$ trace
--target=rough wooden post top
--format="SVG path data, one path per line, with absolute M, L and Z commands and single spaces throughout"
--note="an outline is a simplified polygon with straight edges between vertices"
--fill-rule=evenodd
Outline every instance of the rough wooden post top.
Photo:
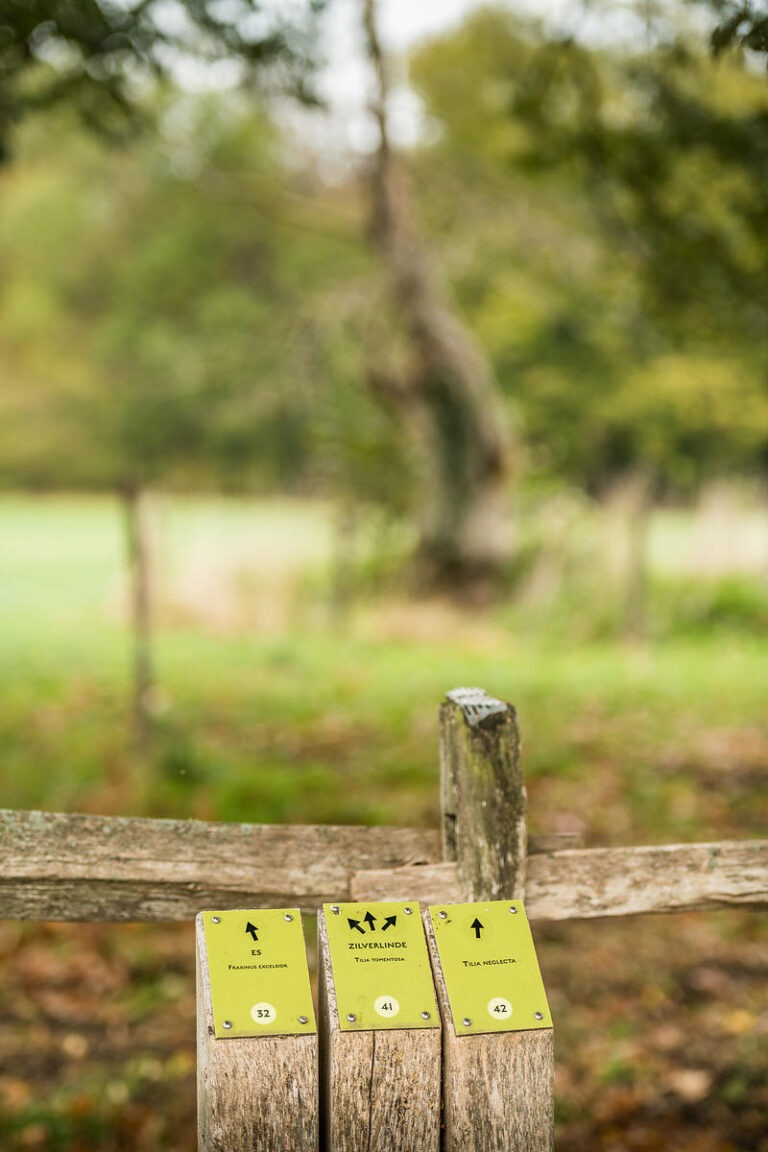
M 473 728 L 484 726 L 489 719 L 510 714 L 517 715 L 513 706 L 490 695 L 484 689 L 477 687 L 460 687 L 446 693 L 446 700 L 451 703 L 456 704 L 461 710 L 466 723 Z

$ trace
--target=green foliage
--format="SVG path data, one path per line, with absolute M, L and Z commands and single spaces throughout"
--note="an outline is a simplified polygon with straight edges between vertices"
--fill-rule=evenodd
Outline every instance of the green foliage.
M 254 0 L 232 0 L 224 7 L 215 0 L 195 0 L 190 4 L 172 0 L 23 0 L 0 0 L 0 157 L 7 155 L 9 129 L 26 113 L 62 104 L 75 108 L 88 126 L 115 136 L 133 125 L 145 101 L 147 84 L 192 63 L 198 70 L 223 60 L 235 68 L 229 75 L 241 81 L 274 81 L 305 99 L 309 97 L 308 78 L 315 63 L 315 18 L 323 6 L 323 0 L 292 4 L 290 13 Z
M 531 469 L 601 491 L 620 473 L 650 467 L 673 493 L 691 493 L 707 476 L 761 471 L 768 456 L 766 326 L 768 269 L 765 129 L 768 95 L 763 79 L 734 61 L 714 63 L 684 26 L 678 8 L 665 15 L 665 27 L 679 38 L 628 49 L 559 40 L 501 10 L 483 9 L 458 30 L 418 51 L 411 76 L 425 103 L 433 143 L 418 156 L 422 186 L 429 189 L 424 219 L 447 240 L 443 249 L 459 298 L 488 349 L 516 411 Z
M 164 484 L 291 489 L 319 480 L 329 490 L 358 490 L 364 498 L 389 499 L 381 453 L 397 450 L 393 431 L 367 396 L 339 334 L 346 319 L 331 308 L 340 265 L 359 266 L 359 246 L 347 224 L 319 237 L 308 223 L 324 206 L 300 194 L 285 204 L 293 179 L 281 161 L 277 133 L 264 112 L 228 99 L 169 99 L 163 112 L 163 136 L 119 153 L 105 150 L 71 132 L 66 118 L 29 133 L 24 152 L 4 183 L 0 254 L 8 274 L 0 300 L 0 476 L 8 483 L 54 487 Z
M 27 129 L 19 158 L 1 186 L 0 257 L 7 273 L 0 298 L 0 483 L 50 488 L 160 485 L 233 490 L 318 490 L 349 500 L 404 511 L 413 491 L 401 434 L 394 420 L 370 395 L 364 381 L 365 312 L 374 284 L 347 189 L 328 189 L 308 173 L 286 165 L 282 140 L 265 110 L 232 96 L 194 98 L 168 93 L 157 112 L 163 133 L 119 152 L 105 149 L 73 130 L 67 115 Z
M 711 35 L 711 44 L 716 54 L 721 54 L 730 48 L 737 47 L 757 53 L 768 54 L 768 8 L 762 0 L 697 0 L 710 8 L 716 13 L 718 21 Z

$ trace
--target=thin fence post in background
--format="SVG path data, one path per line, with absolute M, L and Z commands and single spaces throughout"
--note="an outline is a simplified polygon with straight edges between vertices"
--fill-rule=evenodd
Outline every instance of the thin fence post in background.
M 449 693 L 440 713 L 444 848 L 446 859 L 456 861 L 461 899 L 466 902 L 523 899 L 526 869 L 526 794 L 520 756 L 520 739 L 515 709 L 477 689 L 458 689 Z M 554 1146 L 554 1054 L 552 1028 L 457 1036 L 431 920 L 425 914 L 425 924 L 443 1025 L 443 1152 L 549 1152 Z

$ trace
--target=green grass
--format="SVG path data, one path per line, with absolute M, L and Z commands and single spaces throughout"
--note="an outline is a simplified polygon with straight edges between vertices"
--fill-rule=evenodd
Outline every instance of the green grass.
M 344 634 L 332 631 L 323 597 L 330 585 L 330 541 L 327 512 L 299 504 L 249 506 L 241 502 L 167 502 L 158 516 L 163 603 L 155 650 L 159 685 L 155 763 L 143 771 L 131 751 L 129 732 L 129 636 L 119 608 L 123 578 L 118 513 L 109 500 L 97 499 L 35 500 L 10 497 L 0 501 L 0 745 L 3 766 L 0 804 L 9 807 L 276 821 L 436 823 L 438 816 L 436 708 L 447 688 L 476 683 L 519 706 L 534 828 L 579 826 L 593 842 L 631 842 L 760 834 L 759 805 L 766 783 L 742 765 L 744 741 L 764 741 L 768 672 L 763 639 L 744 630 L 686 633 L 645 645 L 575 641 L 550 629 L 515 631 L 503 616 L 471 619 L 445 609 L 429 636 L 378 622 L 374 605 Z M 196 614 L 180 612 L 173 602 L 174 580 L 188 577 L 190 559 L 202 557 L 220 581 L 242 589 L 244 572 L 251 575 L 241 621 L 206 619 L 204 596 Z M 283 605 L 277 625 L 253 611 L 248 597 L 269 601 L 273 594 Z M 710 749 L 719 739 L 727 747 L 722 766 Z M 315 601 L 308 602 L 304 579 L 309 572 Z M 216 598 L 219 585 L 204 586 Z

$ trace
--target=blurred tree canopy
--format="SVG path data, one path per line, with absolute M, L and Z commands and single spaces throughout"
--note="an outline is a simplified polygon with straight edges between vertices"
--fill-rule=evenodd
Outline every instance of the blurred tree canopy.
M 642 50 L 594 46 L 551 36 L 503 11 L 485 10 L 472 17 L 461 30 L 424 48 L 413 61 L 412 78 L 424 99 L 435 142 L 422 155 L 422 180 L 431 190 L 423 209 L 433 228 L 447 235 L 458 289 L 516 404 L 533 465 L 599 491 L 624 471 L 650 467 L 673 492 L 690 492 L 707 476 L 764 469 L 768 456 L 767 344 L 768 222 L 767 90 L 764 79 L 736 57 L 714 62 L 696 38 L 680 36 L 652 42 Z
M 367 302 L 375 291 L 376 276 L 361 238 L 360 213 L 347 187 L 328 188 L 286 156 L 281 135 L 264 106 L 231 94 L 191 97 L 175 93 L 156 109 L 158 130 L 117 151 L 76 130 L 65 110 L 28 126 L 20 138 L 18 160 L 0 182 L 0 259 L 4 272 L 0 301 L 0 480 L 36 488 L 215 487 L 238 491 L 321 491 L 406 510 L 409 472 L 395 420 L 379 408 L 363 385 Z
M 717 17 L 717 23 L 712 33 L 711 44 L 717 54 L 733 47 L 744 48 L 757 53 L 768 53 L 768 7 L 763 0 L 699 0 L 713 9 Z
M 62 105 L 17 129 L 18 163 L 0 175 L 0 411 L 0 474 L 4 482 L 43 486 L 212 485 L 251 490 L 287 488 L 338 493 L 413 515 L 423 483 L 402 418 L 366 395 L 367 350 L 379 346 L 396 366 L 410 360 L 406 345 L 394 339 L 380 273 L 361 242 L 363 225 L 356 174 L 329 181 L 320 176 L 304 140 L 286 130 L 264 98 L 241 98 L 235 90 L 196 98 L 169 83 L 151 88 L 143 77 L 172 74 L 186 51 L 200 60 L 240 58 L 230 35 L 252 44 L 242 59 L 276 81 L 311 74 L 310 27 L 319 4 L 291 6 L 293 38 L 255 5 L 238 1 L 236 29 L 217 24 L 218 4 L 185 5 L 186 19 L 166 27 L 174 4 L 14 3 L 0 0 L 0 70 L 7 125 L 27 107 Z M 671 19 L 667 34 L 633 45 L 576 43 L 501 10 L 484 9 L 413 55 L 410 78 L 424 105 L 422 138 L 410 151 L 418 218 L 461 315 L 491 361 L 529 473 L 601 492 L 625 472 L 649 468 L 670 493 L 688 495 L 708 476 L 764 471 L 768 462 L 768 243 L 768 92 L 763 75 L 739 52 L 712 60 L 701 33 Z M 73 113 L 87 118 L 90 97 L 111 125 L 137 105 L 154 119 L 155 130 L 111 151 L 76 130 Z M 117 19 L 136 22 L 131 46 L 103 31 Z M 102 30 L 81 45 L 76 14 Z
M 123 131 L 135 120 L 148 79 L 158 79 L 187 65 L 198 68 L 224 60 L 237 70 L 239 80 L 287 88 L 302 99 L 313 99 L 308 80 L 317 63 L 316 18 L 324 6 L 324 0 L 298 0 L 290 4 L 268 4 L 255 0 L 143 0 L 0 0 L 0 155 L 7 153 L 9 128 L 27 112 L 62 104 L 76 108 L 86 124 L 112 135 Z

